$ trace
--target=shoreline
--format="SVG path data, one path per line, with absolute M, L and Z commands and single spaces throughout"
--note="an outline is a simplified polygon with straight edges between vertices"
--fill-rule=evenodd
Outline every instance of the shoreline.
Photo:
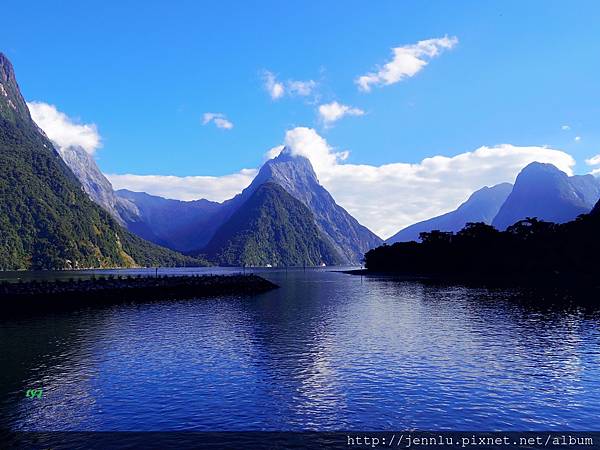
M 276 284 L 254 274 L 236 275 L 203 275 L 177 276 L 165 275 L 156 277 L 140 276 L 103 276 L 87 279 L 40 281 L 35 280 L 15 283 L 4 282 L 0 284 L 0 297 L 4 312 L 26 312 L 51 311 L 96 306 L 112 305 L 122 303 L 141 303 L 166 299 L 187 299 L 225 295 L 248 295 L 257 294 L 278 288 Z
M 600 285 L 596 277 L 568 274 L 551 276 L 537 275 L 515 277 L 503 276 L 488 276 L 481 274 L 422 274 L 388 271 L 377 271 L 365 269 L 339 271 L 341 273 L 356 276 L 384 277 L 401 281 L 420 281 L 431 283 L 455 284 L 470 287 L 511 288 L 524 288 L 544 291 L 555 290 L 562 290 L 574 292 L 595 292 L 600 290 Z

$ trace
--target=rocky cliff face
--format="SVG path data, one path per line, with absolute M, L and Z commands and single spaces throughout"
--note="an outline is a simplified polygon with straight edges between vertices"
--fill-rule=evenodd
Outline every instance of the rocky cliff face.
M 14 124 L 20 122 L 31 124 L 32 123 L 28 108 L 20 92 L 16 79 L 12 65 L 8 59 L 4 54 L 0 53 L 0 116 Z

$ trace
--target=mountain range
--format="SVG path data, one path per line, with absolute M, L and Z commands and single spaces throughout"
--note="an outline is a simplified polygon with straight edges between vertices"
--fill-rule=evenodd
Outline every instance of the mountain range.
M 116 221 L 137 236 L 161 246 L 201 259 L 205 257 L 218 264 L 233 265 L 308 265 L 359 264 L 365 252 L 381 244 L 382 240 L 361 224 L 339 205 L 319 182 L 310 162 L 306 157 L 292 154 L 290 149 L 284 148 L 279 155 L 265 163 L 249 186 L 236 196 L 221 203 L 206 200 L 184 201 L 163 198 L 145 193 L 122 190 L 114 191 L 111 184 L 98 168 L 93 157 L 80 147 L 71 146 L 67 148 L 59 148 L 58 153 L 71 170 L 91 200 L 103 208 Z
M 366 251 L 381 244 L 382 240 L 362 225 L 340 206 L 319 182 L 309 160 L 302 156 L 294 155 L 285 147 L 278 156 L 266 162 L 250 185 L 232 199 L 219 203 L 206 200 L 180 201 L 127 190 L 113 191 L 111 184 L 97 167 L 92 157 L 82 149 L 68 149 L 61 154 L 90 197 L 109 212 L 135 234 L 154 243 L 194 256 L 205 257 L 218 264 L 229 265 L 283 265 L 287 266 L 349 264 L 358 264 Z
M 266 183 L 273 183 L 307 207 L 318 230 L 318 236 L 311 243 L 313 248 L 327 249 L 319 258 L 303 256 L 308 264 L 357 264 L 368 250 L 381 244 L 381 240 L 338 205 L 327 191 L 319 183 L 310 161 L 302 156 L 293 155 L 287 147 L 278 156 L 266 162 L 250 185 L 235 197 L 222 203 L 211 202 L 207 200 L 185 201 L 166 199 L 152 195 L 124 190 L 113 192 L 110 184 L 95 165 L 92 157 L 79 151 L 80 157 L 76 159 L 63 151 L 63 156 L 81 180 L 89 195 L 137 235 L 163 246 L 192 255 L 205 257 L 219 264 L 298 265 L 298 255 L 281 257 L 277 242 L 267 240 L 265 254 L 274 255 L 270 262 L 264 257 L 247 257 L 248 253 L 233 251 L 240 248 L 240 236 L 232 231 L 229 219 L 239 210 L 239 216 L 248 216 L 248 201 L 259 187 Z M 435 230 L 457 232 L 468 223 L 483 222 L 502 230 L 520 220 L 530 217 L 560 223 L 572 220 L 580 214 L 589 212 L 600 197 L 600 182 L 592 175 L 570 177 L 552 165 L 535 162 L 525 167 L 518 175 L 514 185 L 503 183 L 476 191 L 454 211 L 406 227 L 387 240 L 388 243 L 418 240 L 420 233 Z M 256 221 L 254 240 L 265 235 Z M 280 199 L 282 204 L 292 204 L 286 199 Z M 75 161 L 84 167 L 73 166 Z M 229 236 L 229 242 L 225 242 L 224 236 Z
M 307 208 L 318 233 L 311 233 L 315 238 L 310 245 L 314 248 L 325 249 L 320 258 L 313 257 L 301 264 L 298 254 L 276 259 L 279 265 L 300 265 L 317 263 L 358 264 L 366 251 L 381 244 L 382 240 L 352 217 L 348 212 L 338 205 L 326 189 L 320 184 L 309 160 L 303 156 L 293 155 L 289 148 L 284 148 L 279 155 L 265 163 L 249 186 L 236 196 L 222 203 L 218 203 L 201 200 L 186 202 L 165 199 L 147 194 L 120 190 L 116 192 L 117 196 L 137 206 L 138 215 L 128 215 L 126 222 L 129 229 L 154 242 L 194 255 L 205 255 L 218 263 L 243 264 L 241 259 L 226 258 L 226 262 L 218 254 L 217 249 L 226 246 L 222 241 L 224 235 L 231 235 L 231 230 L 224 234 L 221 228 L 230 226 L 229 219 L 239 211 L 241 216 L 250 213 L 244 210 L 250 207 L 249 201 L 257 190 L 266 183 L 274 183 L 283 189 L 272 192 L 283 197 L 280 203 L 290 206 L 294 203 L 281 193 L 288 194 Z M 265 251 L 274 255 L 279 254 L 276 242 L 269 241 L 269 247 Z M 212 239 L 219 235 L 219 245 Z
M 6 57 L 0 53 L 0 225 L 0 269 L 37 269 L 161 265 L 206 264 L 206 259 L 221 265 L 279 266 L 359 264 L 366 252 L 384 242 L 338 205 L 328 191 L 320 184 L 309 160 L 286 147 L 276 157 L 265 162 L 252 182 L 239 194 L 221 203 L 206 200 L 182 201 L 163 198 L 145 193 L 125 190 L 114 191 L 111 184 L 98 168 L 93 157 L 82 148 L 75 146 L 64 148 L 54 144 L 32 120 L 17 84 L 12 66 Z M 504 183 L 476 191 L 454 211 L 409 226 L 388 239 L 388 243 L 417 240 L 420 233 L 435 230 L 458 231 L 470 222 L 482 222 L 503 230 L 517 221 L 530 217 L 560 223 L 569 221 L 590 211 L 600 196 L 600 184 L 594 176 L 569 176 L 550 164 L 532 163 L 521 171 L 513 185 Z
M 504 230 L 509 226 L 529 217 L 556 223 L 564 223 L 577 218 L 580 214 L 589 213 L 600 198 L 600 180 L 592 175 L 582 175 L 569 176 L 551 164 L 532 162 L 518 173 L 514 186 L 508 183 L 504 183 L 491 187 L 485 187 L 472 194 L 469 199 L 453 211 L 415 224 L 403 229 L 387 240 L 386 243 L 417 241 L 421 232 L 429 232 L 435 230 L 450 232 L 458 232 L 468 223 L 482 222 L 491 225 L 500 230 Z
M 124 189 L 115 192 L 116 197 L 120 200 L 118 211 L 119 215 L 124 218 L 127 228 L 131 231 L 145 239 L 178 251 L 190 251 L 204 246 L 220 222 L 216 217 L 221 208 L 221 204 L 202 199 L 193 201 L 183 201 L 163 198 L 142 192 L 135 192 Z

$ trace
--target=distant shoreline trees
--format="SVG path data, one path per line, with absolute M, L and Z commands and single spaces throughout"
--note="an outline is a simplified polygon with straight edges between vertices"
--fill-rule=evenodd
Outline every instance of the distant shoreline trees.
M 421 242 L 404 242 L 381 246 L 366 253 L 365 264 L 368 271 L 476 280 L 495 280 L 507 282 L 534 283 L 546 282 L 596 284 L 600 285 L 600 208 L 598 204 L 591 213 L 579 216 L 576 220 L 563 224 L 557 224 L 532 218 L 522 220 L 502 231 L 484 223 L 469 223 L 457 233 L 434 230 L 420 234 Z

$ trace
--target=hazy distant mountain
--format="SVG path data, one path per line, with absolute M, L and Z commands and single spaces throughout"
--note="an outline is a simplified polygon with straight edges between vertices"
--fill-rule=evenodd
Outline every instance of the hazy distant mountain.
M 323 264 L 331 265 L 340 263 L 340 256 L 318 229 L 312 212 L 301 202 L 289 194 L 279 185 L 273 182 L 267 182 L 259 185 L 217 231 L 203 252 L 212 260 L 224 265 L 271 266 L 311 266 Z
M 380 245 L 383 241 L 349 214 L 345 209 L 338 205 L 326 189 L 320 185 L 310 161 L 305 157 L 292 155 L 287 147 L 277 157 L 266 162 L 255 179 L 242 195 L 246 195 L 265 182 L 272 181 L 283 187 L 287 192 L 307 206 L 313 212 L 318 228 L 340 255 L 344 264 L 355 264 L 361 261 L 365 252 Z
M 99 169 L 93 157 L 82 148 L 77 146 L 59 149 L 60 155 L 82 184 L 84 189 L 91 199 L 111 214 L 119 223 L 138 236 L 159 245 L 178 251 L 185 251 L 196 247 L 199 241 L 202 245 L 207 243 L 208 239 L 203 240 L 199 239 L 198 229 L 205 230 L 211 227 L 207 220 L 220 204 L 206 200 L 185 202 L 124 190 L 114 191 L 111 183 Z M 217 228 L 219 224 L 215 224 L 213 231 Z
M 420 222 L 414 224 L 403 229 L 386 241 L 389 244 L 399 242 L 418 241 L 420 232 L 429 232 L 435 230 L 456 232 L 462 229 L 469 222 L 482 222 L 490 225 L 503 204 L 509 195 L 513 186 L 509 183 L 503 183 L 490 187 L 485 187 L 473 193 L 469 198 L 454 211 Z
M 534 162 L 523 169 L 517 177 L 512 191 L 494 219 L 492 223 L 496 228 L 503 230 L 520 220 L 530 217 L 535 217 L 542 220 L 558 223 L 563 223 L 575 219 L 578 215 L 590 212 L 600 197 L 600 183 L 594 176 L 590 175 L 570 177 L 552 165 Z
M 192 259 L 149 243 L 121 228 L 107 212 L 90 200 L 81 184 L 56 151 L 52 143 L 33 121 L 17 84 L 12 66 L 6 57 L 0 52 L 0 199 L 0 269 L 59 269 L 75 267 L 106 267 L 142 265 L 194 263 Z
M 136 206 L 136 214 L 129 214 L 126 219 L 128 229 L 143 238 L 179 251 L 188 251 L 205 245 L 223 220 L 213 219 L 223 205 L 206 200 L 186 201 L 173 200 L 138 192 L 134 192 L 124 189 L 115 192 L 119 199 Z
M 221 222 L 212 223 L 210 219 L 221 204 L 204 200 L 184 202 L 126 190 L 114 191 L 110 182 L 99 169 L 93 157 L 78 145 L 58 150 L 60 155 L 82 184 L 84 189 L 91 199 L 111 214 L 119 223 L 138 236 L 159 245 L 178 251 L 185 251 L 205 245 Z

